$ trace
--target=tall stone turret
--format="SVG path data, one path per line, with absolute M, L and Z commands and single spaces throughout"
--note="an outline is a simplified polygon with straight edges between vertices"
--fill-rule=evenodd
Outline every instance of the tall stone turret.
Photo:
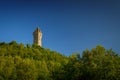
M 37 46 L 42 46 L 42 33 L 38 27 L 37 27 L 35 31 L 33 32 L 33 36 L 34 40 L 33 43 L 39 45 Z

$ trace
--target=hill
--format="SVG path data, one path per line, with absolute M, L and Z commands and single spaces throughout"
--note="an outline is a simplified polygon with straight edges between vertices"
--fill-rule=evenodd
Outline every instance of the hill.
M 78 53 L 73 54 L 68 57 L 57 52 L 53 51 L 49 50 L 51 49 L 46 49 L 36 45 L 35 44 L 31 45 L 27 44 L 28 45 L 21 44 L 23 43 L 19 44 L 15 41 L 9 42 L 11 43 L 0 42 L 0 80 L 120 80 L 120 56 L 110 49 L 111 50 L 107 50 L 103 47 L 99 45 L 94 48 L 90 50 L 86 50 L 82 52 L 82 56 Z

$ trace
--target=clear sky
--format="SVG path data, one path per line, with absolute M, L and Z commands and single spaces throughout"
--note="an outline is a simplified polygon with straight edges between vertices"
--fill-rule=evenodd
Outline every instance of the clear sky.
M 78 52 L 83 53 L 81 52 L 87 48 L 90 49 L 96 46 L 97 45 L 101 45 L 108 49 L 112 48 L 115 52 L 120 53 L 120 0 L 0 0 L 0 42 L 9 42 L 13 40 L 18 41 L 16 42 L 21 43 L 28 44 L 26 43 L 32 44 L 33 42 L 33 31 L 37 28 L 35 27 L 40 26 L 40 28 L 43 34 L 43 40 L 42 38 L 43 46 L 43 47 L 51 49 L 66 55 L 70 55 L 71 53 Z

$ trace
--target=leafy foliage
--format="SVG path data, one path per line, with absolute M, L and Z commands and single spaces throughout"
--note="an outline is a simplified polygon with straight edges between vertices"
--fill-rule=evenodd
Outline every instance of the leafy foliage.
M 19 44 L 15 41 L 9 42 L 11 43 L 0 42 L 0 80 L 120 80 L 120 56 L 110 49 L 111 50 L 107 50 L 103 47 L 99 45 L 94 48 L 90 49 L 92 50 L 85 49 L 87 50 L 83 51 L 82 55 L 81 57 L 79 53 L 78 53 L 70 55 L 72 56 L 67 57 L 57 52 L 53 51 L 49 50 L 51 49 L 46 49 L 41 47 L 34 44 L 32 46 L 29 44 L 25 45 L 21 43 Z

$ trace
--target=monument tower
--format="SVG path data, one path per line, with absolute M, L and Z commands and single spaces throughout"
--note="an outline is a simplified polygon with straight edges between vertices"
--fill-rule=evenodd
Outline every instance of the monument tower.
M 33 33 L 33 39 L 34 37 L 33 43 L 39 45 L 37 46 L 42 46 L 42 33 L 39 28 L 38 26 L 35 31 Z

